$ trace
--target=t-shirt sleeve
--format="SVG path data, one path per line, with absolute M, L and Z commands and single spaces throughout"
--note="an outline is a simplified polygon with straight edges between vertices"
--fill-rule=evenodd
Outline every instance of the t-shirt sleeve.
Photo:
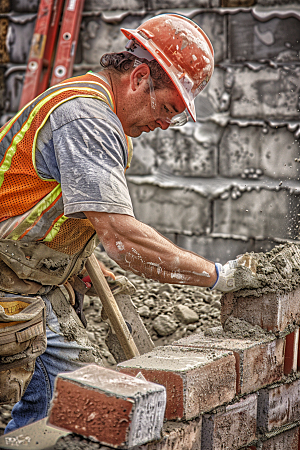
M 50 119 L 55 155 L 60 176 L 65 216 L 81 218 L 86 216 L 82 212 L 89 211 L 125 214 L 134 216 L 130 197 L 125 177 L 124 171 L 127 164 L 127 142 L 119 120 L 106 104 L 96 99 L 79 98 L 71 100 L 60 106 L 51 114 Z

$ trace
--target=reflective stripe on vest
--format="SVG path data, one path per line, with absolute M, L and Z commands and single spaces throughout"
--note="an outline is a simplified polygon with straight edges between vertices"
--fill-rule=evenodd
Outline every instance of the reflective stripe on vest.
M 75 219 L 69 219 L 65 217 L 60 184 L 55 180 L 44 180 L 38 175 L 35 165 L 35 150 L 38 133 L 48 119 L 51 112 L 64 102 L 77 97 L 85 97 L 96 98 L 106 103 L 114 111 L 115 107 L 113 95 L 108 84 L 97 75 L 88 74 L 83 76 L 70 79 L 50 88 L 27 105 L 6 124 L 0 130 L 0 221 L 8 219 L 30 211 L 27 217 L 8 235 L 7 239 L 31 241 L 41 241 L 50 243 L 57 235 L 62 224 L 67 220 L 73 221 L 78 224 L 82 222 Z M 131 140 L 124 135 L 127 140 L 129 162 L 132 154 Z

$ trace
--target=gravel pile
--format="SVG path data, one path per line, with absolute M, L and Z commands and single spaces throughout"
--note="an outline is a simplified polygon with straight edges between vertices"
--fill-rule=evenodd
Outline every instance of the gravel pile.
M 221 295 L 216 291 L 211 291 L 206 288 L 199 288 L 193 286 L 162 284 L 139 277 L 122 269 L 113 261 L 108 258 L 105 253 L 97 253 L 97 257 L 117 275 L 125 275 L 135 287 L 136 291 L 131 297 L 153 341 L 156 346 L 166 345 L 183 337 L 220 325 L 220 301 Z M 109 325 L 101 319 L 101 311 L 102 307 L 99 298 L 85 296 L 84 309 L 88 324 L 87 331 L 91 340 L 99 345 L 105 366 L 110 367 L 116 364 L 114 358 L 109 351 L 106 345 L 105 340 L 109 332 Z M 10 418 L 11 406 L 0 406 L 0 435 L 3 434 L 4 429 Z

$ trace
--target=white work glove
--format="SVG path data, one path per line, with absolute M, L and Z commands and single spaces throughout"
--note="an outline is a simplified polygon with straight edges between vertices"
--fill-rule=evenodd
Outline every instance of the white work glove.
M 229 261 L 224 265 L 217 263 L 215 265 L 218 277 L 216 282 L 211 289 L 216 289 L 220 291 L 225 293 L 247 288 L 250 289 L 254 289 L 259 287 L 260 283 L 256 275 L 256 269 L 257 263 L 255 259 L 250 255 L 242 255 L 236 259 Z

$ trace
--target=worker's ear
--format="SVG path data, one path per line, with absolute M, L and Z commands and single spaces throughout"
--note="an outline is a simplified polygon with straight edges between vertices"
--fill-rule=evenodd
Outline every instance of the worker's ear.
M 131 72 L 130 81 L 130 85 L 132 90 L 135 91 L 141 88 L 143 89 L 148 86 L 148 80 L 150 73 L 150 69 L 147 64 L 140 64 Z

